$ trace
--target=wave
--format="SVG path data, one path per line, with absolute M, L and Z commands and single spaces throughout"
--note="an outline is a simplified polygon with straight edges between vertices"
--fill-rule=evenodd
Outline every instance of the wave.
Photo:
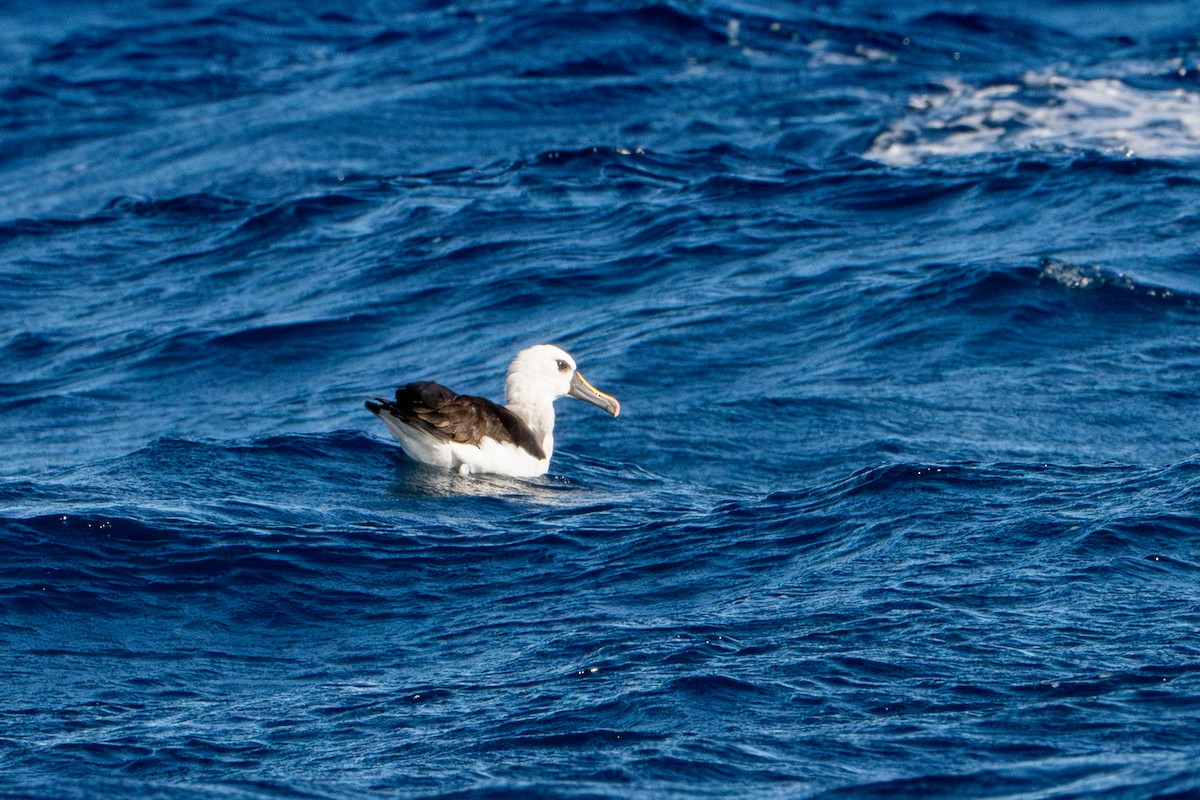
M 1173 305 L 1194 306 L 1200 303 L 1200 294 L 1155 284 L 1100 265 L 1082 265 L 1060 259 L 1048 258 L 1043 261 L 1038 277 L 1040 281 L 1049 281 L 1069 289 L 1115 295 L 1126 298 L 1130 296 L 1153 303 L 1169 306 Z
M 916 295 L 926 290 L 938 291 L 942 282 L 956 300 L 989 302 L 1006 293 L 1018 294 L 1049 285 L 1059 287 L 1088 295 L 1110 299 L 1127 311 L 1136 311 L 1129 304 L 1129 300 L 1137 300 L 1152 308 L 1193 307 L 1200 301 L 1200 294 L 1181 287 L 1175 288 L 1100 264 L 1082 264 L 1059 258 L 1045 257 L 1036 265 L 981 267 L 945 265 L 942 276 L 931 274 L 928 284 L 913 290 Z
M 865 157 L 893 166 L 909 166 L 978 155 L 1028 151 L 1057 153 L 1089 150 L 1116 158 L 1192 160 L 1200 156 L 1200 94 L 1184 88 L 1147 89 L 1114 77 L 1074 78 L 1042 72 L 1027 72 L 1020 81 L 977 86 L 955 80 L 947 80 L 940 90 L 909 97 L 907 114 L 875 137 Z
M 1190 795 L 1200 787 L 1200 777 L 1187 756 L 1169 749 L 1151 749 L 1141 752 L 1096 755 L 1063 753 L 1057 749 L 1014 743 L 1011 762 L 998 760 L 965 770 L 923 771 L 910 777 L 885 779 L 868 779 L 842 789 L 836 789 L 813 795 L 816 800 L 848 800 L 852 798 L 1001 796 L 1023 798 L 1074 796 L 1085 786 L 1084 793 L 1115 793 L 1132 797 L 1169 797 Z M 1067 706 L 1059 709 L 1065 717 L 1079 713 L 1076 708 Z
M 263 686 L 289 693 L 301 675 L 314 681 L 299 732 L 320 736 L 327 725 L 372 735 L 401 719 L 407 736 L 429 736 L 413 722 L 476 708 L 479 725 L 451 731 L 460 753 L 553 759 L 624 753 L 631 780 L 695 781 L 696 772 L 759 787 L 764 777 L 800 769 L 829 747 L 796 746 L 796 732 L 816 725 L 858 736 L 844 747 L 858 750 L 864 725 L 876 746 L 894 748 L 934 784 L 973 788 L 975 778 L 927 760 L 960 740 L 944 727 L 1026 714 L 1062 716 L 1062 729 L 1010 725 L 988 735 L 988 750 L 1017 758 L 1052 757 L 1061 735 L 1077 743 L 1080 705 L 1108 725 L 1153 702 L 1175 710 L 1166 717 L 1172 732 L 1194 708 L 1194 659 L 1178 650 L 1195 618 L 1185 589 L 1196 582 L 1194 543 L 1200 523 L 1182 504 L 1200 488 L 1200 460 L 1164 467 L 905 461 L 760 496 L 631 482 L 580 495 L 563 507 L 535 507 L 492 498 L 402 498 L 367 526 L 346 509 L 311 503 L 336 483 L 311 480 L 315 463 L 387 472 L 383 445 L 353 432 L 220 443 L 165 440 L 98 468 L 106 485 L 134 470 L 172 468 L 201 495 L 216 474 L 222 501 L 278 476 L 294 485 L 273 504 L 295 515 L 286 525 L 262 525 L 254 515 L 149 520 L 135 507 L 71 511 L 0 521 L 6 577 L 0 604 L 21 611 L 16 623 L 72 630 L 69 641 L 10 626 L 21 657 L 54 668 L 98 663 L 128 684 L 74 690 L 83 698 L 178 709 L 227 701 L 231 674 L 254 684 L 238 689 L 257 703 Z M 167 735 L 176 754 L 223 759 L 212 745 L 133 721 L 138 746 L 155 747 Z M 1171 617 L 1153 608 L 1174 598 L 1183 617 L 1167 637 L 1160 628 Z M 132 771 L 147 755 L 114 748 L 109 756 Z M 755 732 L 730 738 L 729 722 L 748 715 Z M 1039 781 L 1059 785 L 1059 763 L 1042 763 Z M 1027 764 L 1016 763 L 1000 777 L 1020 788 Z M 122 718 L 121 709 L 92 703 L 86 713 Z M 343 474 L 341 492 L 363 499 Z M 28 706 L 54 709 L 30 691 Z
M 205 192 L 199 192 L 172 197 L 158 198 L 131 196 L 118 197 L 107 204 L 105 211 L 126 213 L 144 217 L 159 217 L 191 219 L 202 221 L 226 220 L 233 219 L 245 214 L 250 205 L 246 200 Z
M 879 327 L 883 340 L 866 339 L 878 345 L 914 329 L 924 327 L 931 311 L 936 310 L 943 326 L 948 318 L 961 318 L 970 329 L 1002 330 L 1019 322 L 1003 334 L 1008 338 L 1033 334 L 1038 324 L 1056 324 L 1066 313 L 1142 316 L 1178 309 L 1187 314 L 1200 303 L 1200 295 L 1181 285 L 1173 286 L 1099 264 L 1081 264 L 1060 258 L 1046 257 L 1032 263 L 930 263 L 872 288 L 871 318 L 862 325 L 864 332 Z
M 10 14 L 0 156 L 8 187 L 0 281 L 17 322 L 0 337 L 0 406 L 7 457 L 0 482 L 0 597 L 10 729 L 0 743 L 5 780 L 36 795 L 231 796 L 732 794 L 976 790 L 993 779 L 1016 794 L 1125 785 L 1105 764 L 1023 771 L 1025 762 L 1120 745 L 1194 751 L 1198 461 L 1193 461 L 1196 287 L 1191 285 L 1194 166 L 1113 154 L 1105 114 L 1157 145 L 1189 138 L 1193 85 L 1165 73 L 1136 76 L 1130 59 L 1191 52 L 1186 24 L 1157 14 L 1164 36 L 1109 40 L 1060 25 L 1064 3 L 1001 15 L 940 13 L 930 2 L 863 13 L 858 4 L 549 3 L 369 4 L 329 13 L 305 4 L 244 9 L 203 1 L 161 4 L 135 17 L 94 3 L 63 20 L 31 8 Z M 627 405 L 618 424 L 563 403 L 554 474 L 531 481 L 451 474 L 413 464 L 362 405 L 363 396 L 424 376 L 496 398 L 513 349 L 541 337 L 564 342 Z M 891 132 L 920 169 L 862 159 Z M 1146 15 L 1108 15 L 1135 38 Z M 1034 130 L 1062 134 L 1063 148 L 1039 149 Z M 944 141 L 981 157 L 926 153 Z
M 602 504 L 619 495 L 635 503 L 668 503 L 668 518 L 684 509 L 676 503 L 691 494 L 694 488 L 636 467 L 564 452 L 562 462 L 580 477 L 523 481 L 477 476 L 469 480 L 411 463 L 389 440 L 349 429 L 327 433 L 277 435 L 241 442 L 160 439 L 127 455 L 40 476 L 0 480 L 0 494 L 10 506 L 6 519 L 44 531 L 46 526 L 127 531 L 129 539 L 153 536 L 154 519 L 168 520 L 171 526 L 211 524 L 227 500 L 232 515 L 246 515 L 256 501 L 270 511 L 269 499 L 284 485 L 302 480 L 309 488 L 297 496 L 321 501 L 333 514 L 314 513 L 311 522 L 337 524 L 374 526 L 381 518 L 338 504 L 332 491 L 340 485 L 359 502 L 369 493 L 376 498 L 364 512 L 388 508 L 395 484 L 409 483 L 402 495 L 408 498 L 462 496 L 505 497 L 536 500 L 561 496 L 571 504 L 589 500 Z M 728 528 L 754 527 L 764 533 L 787 528 L 798 509 L 819 515 L 856 498 L 930 488 L 942 496 L 984 494 L 995 497 L 1071 489 L 1082 504 L 1088 496 L 1097 508 L 1118 495 L 1126 498 L 1124 517 L 1107 517 L 1107 526 L 1123 530 L 1140 523 L 1183 530 L 1197 521 L 1190 515 L 1163 516 L 1163 511 L 1200 486 L 1199 456 L 1164 467 L 996 462 L 891 463 L 867 468 L 831 482 L 757 496 L 750 492 L 736 493 L 714 506 L 689 504 L 684 516 L 696 519 L 698 529 L 719 535 Z M 195 492 L 217 476 L 223 476 L 223 497 L 204 498 Z M 72 510 L 68 520 L 55 507 L 56 497 L 69 498 Z M 658 513 L 650 519 L 632 519 L 627 530 L 657 525 Z M 177 503 L 186 494 L 197 502 L 186 515 Z M 280 522 L 293 522 L 295 509 L 279 508 Z M 459 491 L 425 491 L 436 486 Z

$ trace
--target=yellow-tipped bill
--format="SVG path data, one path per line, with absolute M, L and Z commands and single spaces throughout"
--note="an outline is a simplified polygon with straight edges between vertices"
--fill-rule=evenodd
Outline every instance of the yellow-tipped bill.
M 576 370 L 572 378 L 569 391 L 570 395 L 590 403 L 610 413 L 615 417 L 619 415 L 620 409 L 620 404 L 615 398 L 595 388 Z

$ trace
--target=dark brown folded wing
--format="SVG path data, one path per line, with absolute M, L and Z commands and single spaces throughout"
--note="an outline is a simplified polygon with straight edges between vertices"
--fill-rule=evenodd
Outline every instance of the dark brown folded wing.
M 510 443 L 522 448 L 539 460 L 546 457 L 541 444 L 525 424 L 509 410 L 484 397 L 458 395 L 448 388 L 429 380 L 409 384 L 397 390 L 395 402 L 380 399 L 366 402 L 367 408 L 375 414 L 388 413 L 412 427 L 445 440 L 478 446 L 486 436 L 500 443 Z

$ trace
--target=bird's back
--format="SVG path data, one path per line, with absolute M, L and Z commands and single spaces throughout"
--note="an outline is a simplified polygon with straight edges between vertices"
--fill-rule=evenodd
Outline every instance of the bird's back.
M 395 400 L 389 401 L 378 398 L 367 402 L 367 408 L 385 422 L 412 458 L 440 466 L 447 466 L 447 460 L 467 462 L 472 452 L 456 445 L 478 448 L 490 448 L 496 445 L 515 448 L 534 460 L 547 460 L 542 445 L 524 422 L 513 412 L 483 397 L 457 394 L 443 385 L 430 381 L 421 381 L 408 384 L 397 390 Z

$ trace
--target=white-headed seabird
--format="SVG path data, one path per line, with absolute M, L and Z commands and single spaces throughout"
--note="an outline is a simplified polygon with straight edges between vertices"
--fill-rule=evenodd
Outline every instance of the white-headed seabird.
M 547 473 L 554 444 L 554 400 L 568 395 L 587 401 L 617 417 L 621 407 L 615 398 L 596 389 L 578 372 L 574 359 L 557 345 L 540 344 L 520 351 L 509 365 L 505 387 L 507 404 L 503 407 L 483 397 L 460 395 L 437 383 L 429 381 L 410 383 L 397 390 L 395 401 L 378 398 L 366 402 L 366 408 L 383 421 L 409 456 L 420 463 L 456 470 L 461 474 L 483 472 L 530 478 Z

